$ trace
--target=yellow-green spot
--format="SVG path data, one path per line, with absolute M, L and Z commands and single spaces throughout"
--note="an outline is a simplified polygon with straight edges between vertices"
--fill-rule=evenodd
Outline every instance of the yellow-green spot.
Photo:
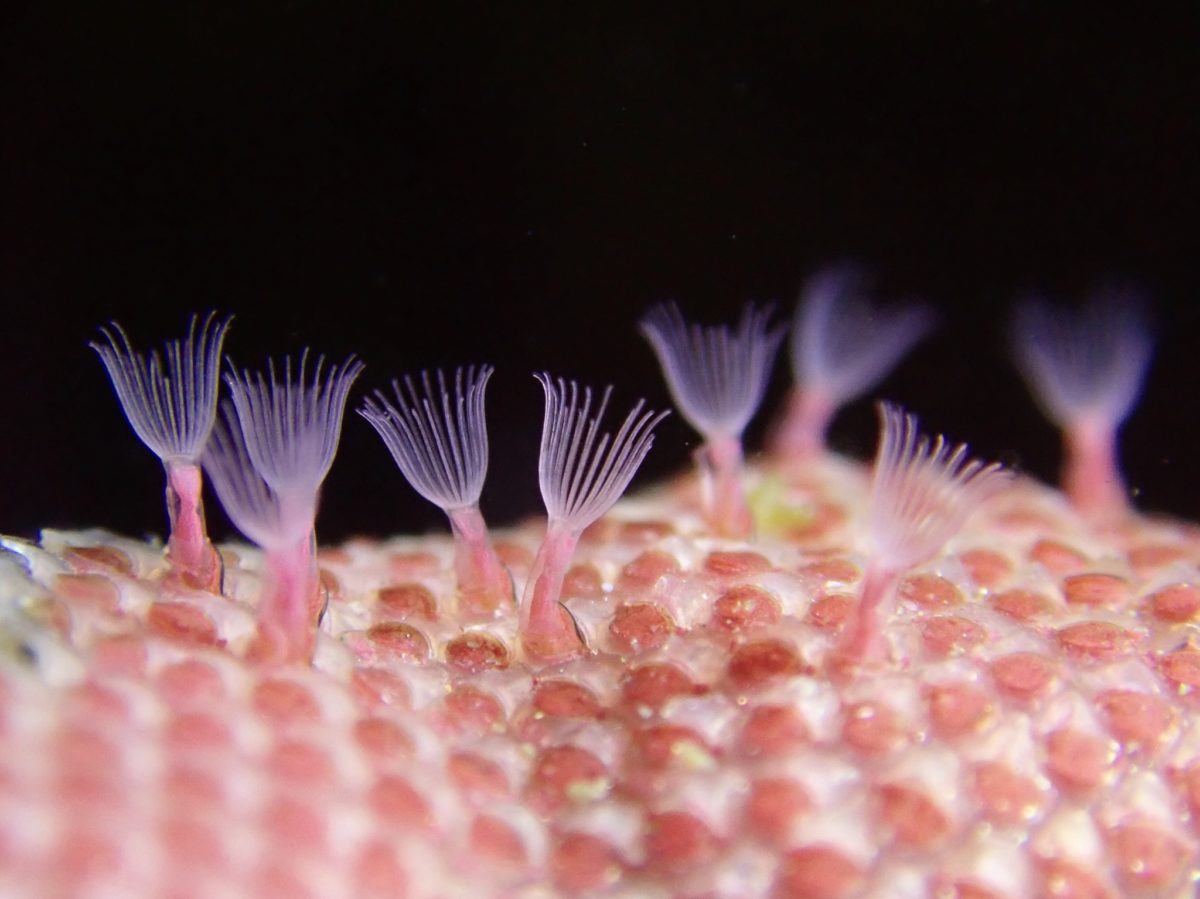
M 811 506 L 791 503 L 787 499 L 787 487 L 782 478 L 776 475 L 769 475 L 761 480 L 748 494 L 748 502 L 757 532 L 777 536 L 786 536 L 789 532 L 810 526 L 816 518 L 815 511 Z
M 672 756 L 688 769 L 695 771 L 705 771 L 714 769 L 716 765 L 715 759 L 705 748 L 690 740 L 679 740 L 673 744 L 671 750 Z
M 593 801 L 602 798 L 608 793 L 610 786 L 609 778 L 601 777 L 589 779 L 582 779 L 573 781 L 567 786 L 566 795 L 571 802 L 582 803 Z

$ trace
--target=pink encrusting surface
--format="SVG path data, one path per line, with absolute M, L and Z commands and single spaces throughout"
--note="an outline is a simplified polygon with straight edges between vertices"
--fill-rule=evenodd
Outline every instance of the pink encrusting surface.
M 935 560 L 900 575 L 882 662 L 849 668 L 836 650 L 854 616 L 863 573 L 867 470 L 827 456 L 797 474 L 752 467 L 748 486 L 759 535 L 749 542 L 708 538 L 693 478 L 624 502 L 584 534 L 561 592 L 590 650 L 567 664 L 535 668 L 521 659 L 515 607 L 487 624 L 457 619 L 453 545 L 448 538 L 360 540 L 318 554 L 328 601 L 313 664 L 266 668 L 252 660 L 262 555 L 243 547 L 223 547 L 226 597 L 170 587 L 160 548 L 99 533 L 45 533 L 41 549 L 7 541 L 25 559 L 0 559 L 8 637 L 0 678 L 0 894 L 16 896 L 276 896 L 973 897 L 1191 896 L 1196 888 L 1200 806 L 1200 528 L 1136 515 L 1105 533 L 1090 527 L 1055 491 L 1021 480 L 986 503 Z M 495 534 L 497 551 L 521 591 L 542 534 L 533 526 Z

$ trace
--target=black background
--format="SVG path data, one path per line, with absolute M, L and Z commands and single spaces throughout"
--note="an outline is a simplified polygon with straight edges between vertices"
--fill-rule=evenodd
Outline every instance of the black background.
M 484 511 L 495 522 L 538 511 L 535 465 L 542 393 L 529 374 L 539 368 L 618 388 L 619 402 L 668 400 L 650 353 L 633 324 L 651 302 L 676 297 L 692 315 L 712 321 L 735 318 L 743 300 L 775 300 L 789 313 L 802 280 L 825 263 L 852 258 L 874 269 L 882 296 L 922 296 L 941 310 L 943 326 L 881 390 L 921 413 L 925 424 L 1046 479 L 1055 477 L 1059 445 L 1007 362 L 1002 329 L 1013 298 L 1031 289 L 1074 302 L 1110 279 L 1134 279 L 1157 304 L 1161 343 L 1142 405 L 1126 429 L 1123 456 L 1143 508 L 1200 516 L 1197 350 L 1200 44 L 1194 3 L 1140 9 L 1104 4 L 875 2 L 691 8 L 683 15 L 620 12 L 603 4 L 487 5 L 292 2 L 221 4 L 174 2 L 31 4 L 3 15 L 3 325 L 0 329 L 0 531 L 33 535 L 38 527 L 100 525 L 135 533 L 162 529 L 161 470 L 125 425 L 100 365 L 85 345 L 101 322 L 117 318 L 143 346 L 179 334 L 188 312 L 216 308 L 238 315 L 226 347 L 244 365 L 309 344 L 338 357 L 357 351 L 369 364 L 360 386 L 374 388 L 400 372 L 480 360 L 499 366 L 488 397 L 493 451 Z M 349 415 L 340 454 L 327 485 L 320 529 L 325 538 L 440 526 L 440 515 L 410 492 L 366 423 Z M 676 415 L 662 428 L 646 477 L 686 465 L 694 437 Z M 866 457 L 875 443 L 871 404 L 861 401 L 836 420 L 834 445 Z M 769 402 L 776 411 L 788 378 L 780 363 Z

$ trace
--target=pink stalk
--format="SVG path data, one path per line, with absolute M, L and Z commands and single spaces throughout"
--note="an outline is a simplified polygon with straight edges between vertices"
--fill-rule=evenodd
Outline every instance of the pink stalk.
M 880 307 L 865 298 L 866 285 L 862 276 L 851 268 L 834 268 L 818 273 L 806 286 L 793 323 L 790 341 L 790 356 L 795 384 L 785 418 L 772 437 L 772 451 L 786 462 L 805 462 L 825 451 L 827 428 L 839 408 L 877 385 L 933 327 L 933 314 L 923 306 Z
M 752 521 L 742 482 L 742 434 L 761 403 L 783 330 L 769 328 L 770 308 L 759 309 L 747 304 L 736 330 L 726 326 L 703 326 L 687 323 L 677 305 L 670 303 L 654 307 L 641 321 L 641 330 L 656 352 L 675 405 L 692 426 L 704 437 L 706 444 L 699 457 L 706 498 L 705 511 L 713 532 L 725 537 L 744 538 L 751 534 Z
M 513 591 L 511 577 L 495 552 L 487 527 L 477 505 L 447 511 L 455 541 L 455 559 L 454 566 L 461 600 L 468 617 L 494 617 L 497 611 L 513 603 Z
M 164 355 L 155 352 L 148 355 L 136 352 L 125 332 L 115 323 L 103 332 L 107 342 L 92 342 L 108 372 L 127 418 L 141 441 L 163 461 L 167 477 L 166 498 L 170 528 L 166 556 L 172 568 L 167 578 L 189 588 L 215 591 L 220 588 L 221 560 L 207 537 L 202 501 L 202 477 L 198 462 L 208 440 L 216 414 L 221 348 L 230 320 L 218 321 L 212 312 L 202 321 L 193 315 L 185 338 L 167 342 Z
M 584 648 L 572 617 L 559 601 L 566 573 L 580 536 L 579 532 L 569 530 L 557 522 L 552 522 L 541 544 L 528 577 L 525 595 L 521 604 L 520 625 L 524 649 L 530 656 L 548 662 L 563 660 L 581 652 Z
M 784 420 L 777 428 L 772 443 L 772 452 L 781 457 L 792 460 L 807 460 L 824 452 L 826 447 L 826 436 L 829 425 L 838 407 L 826 392 L 818 388 L 796 386 L 791 392 Z
M 1121 294 L 1102 294 L 1074 315 L 1030 301 L 1019 307 L 1015 326 L 1015 350 L 1020 368 L 1045 414 L 1063 430 L 1065 455 L 1062 471 L 1063 488 L 1073 505 L 1093 524 L 1106 525 L 1120 519 L 1128 512 L 1128 494 L 1117 463 L 1117 432 L 1136 404 L 1150 359 L 1152 339 L 1139 302 Z
M 887 655 L 883 629 L 891 613 L 895 583 L 900 573 L 933 557 L 956 534 L 974 509 L 1007 484 L 1009 474 L 996 463 L 986 464 L 968 457 L 965 443 L 952 448 L 939 434 L 933 441 L 919 434 L 916 417 L 888 404 L 880 402 L 881 436 L 873 470 L 868 526 L 871 556 L 856 617 L 839 650 L 840 661 L 855 664 L 883 661 Z
M 1092 521 L 1112 520 L 1126 510 L 1128 505 L 1128 493 L 1117 462 L 1115 429 L 1105 422 L 1081 420 L 1066 429 L 1064 433 L 1065 455 L 1061 479 L 1063 489 L 1073 506 Z
M 267 579 L 258 606 L 259 635 L 260 641 L 255 653 L 259 661 L 271 664 L 305 663 L 311 660 L 315 648 L 316 618 L 320 611 L 320 586 L 316 559 L 314 534 L 307 536 L 289 546 L 272 547 L 266 554 Z
M 720 536 L 732 538 L 745 538 L 751 534 L 753 525 L 743 483 L 743 456 L 741 440 L 718 435 L 706 442 L 699 452 L 702 472 L 702 487 L 705 507 L 710 510 L 710 522 L 715 532 Z
M 867 568 L 861 589 L 857 614 L 840 650 L 843 659 L 870 664 L 885 661 L 887 649 L 883 634 L 883 622 L 890 619 L 895 597 L 894 592 L 898 579 L 898 572 L 873 561 Z
M 222 566 L 220 556 L 207 536 L 202 498 L 202 475 L 200 466 L 196 463 L 172 459 L 165 463 L 167 479 L 166 496 L 170 527 L 170 535 L 167 545 L 167 557 L 176 575 L 186 586 L 211 592 L 219 592 Z
M 423 371 L 419 384 L 410 377 L 392 383 L 394 400 L 377 390 L 358 411 L 377 431 L 405 478 L 418 493 L 447 513 L 455 540 L 455 564 L 461 608 L 468 618 L 492 619 L 514 603 L 512 580 L 493 548 L 478 504 L 487 473 L 488 447 L 484 403 L 486 386 L 494 370 L 486 366 L 455 369 L 452 388 L 444 372 L 438 371 L 435 378 Z
M 561 601 L 562 588 L 573 553 L 583 530 L 606 513 L 623 493 L 653 443 L 653 429 L 666 413 L 643 412 L 643 401 L 638 401 L 615 435 L 598 432 L 612 389 L 607 387 L 593 416 L 591 412 L 592 394 L 590 388 L 579 389 L 578 385 L 543 373 L 536 376 L 544 388 L 546 405 L 539 462 L 539 483 L 548 514 L 547 531 L 525 585 L 520 612 L 520 637 L 525 654 L 543 663 L 558 663 L 586 650 L 572 617 Z

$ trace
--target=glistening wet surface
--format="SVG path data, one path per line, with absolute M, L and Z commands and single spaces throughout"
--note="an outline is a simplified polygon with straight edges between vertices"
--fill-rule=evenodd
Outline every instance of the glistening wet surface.
M 250 661 L 262 556 L 245 546 L 222 547 L 228 597 L 166 588 L 160 548 L 98 532 L 52 532 L 0 562 L 6 634 L 0 688 L 0 893 L 21 896 L 386 896 L 861 897 L 1189 896 L 1195 888 L 1200 802 L 1200 527 L 1135 516 L 1103 533 L 1088 527 L 1055 491 L 1022 480 L 986 504 L 936 559 L 903 574 L 887 633 L 889 660 L 860 670 L 836 664 L 834 649 L 853 616 L 865 563 L 866 469 L 830 457 L 797 476 L 752 470 L 750 491 L 769 480 L 772 508 L 759 512 L 759 535 L 747 543 L 706 538 L 690 477 L 624 502 L 583 536 L 562 593 L 591 651 L 563 665 L 534 669 L 520 657 L 514 610 L 487 624 L 458 624 L 450 536 L 354 541 L 319 553 L 328 602 L 313 666 L 264 668 Z M 535 526 L 495 532 L 499 555 L 521 586 L 542 534 Z

